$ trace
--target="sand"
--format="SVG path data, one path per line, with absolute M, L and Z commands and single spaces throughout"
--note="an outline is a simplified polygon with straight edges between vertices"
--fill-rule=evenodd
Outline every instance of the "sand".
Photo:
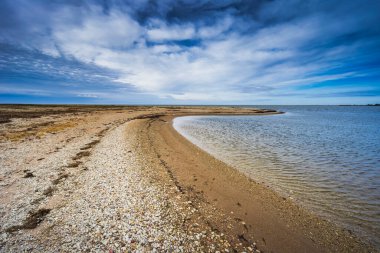
M 67 252 L 78 251 L 101 252 L 109 251 L 118 252 L 130 251 L 143 252 L 151 251 L 194 252 L 378 252 L 347 231 L 342 229 L 301 208 L 289 199 L 285 199 L 263 184 L 259 184 L 196 147 L 173 129 L 172 118 L 183 115 L 220 114 L 226 115 L 243 114 L 255 115 L 272 114 L 277 112 L 251 109 L 212 107 L 161 107 L 53 106 L 0 106 L 0 115 L 4 123 L 0 125 L 0 214 L 0 252 L 30 251 L 35 252 Z

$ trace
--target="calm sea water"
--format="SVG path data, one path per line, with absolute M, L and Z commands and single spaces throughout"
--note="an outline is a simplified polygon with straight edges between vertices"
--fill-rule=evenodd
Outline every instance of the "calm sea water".
M 281 194 L 292 198 L 300 204 L 329 220 L 336 222 L 380 246 L 380 107 L 351 106 L 254 106 L 259 107 L 276 109 L 287 113 L 281 115 L 263 116 L 200 116 L 182 117 L 174 119 L 174 127 L 183 135 L 198 146 L 220 159 L 245 173 L 257 181 L 265 183 Z

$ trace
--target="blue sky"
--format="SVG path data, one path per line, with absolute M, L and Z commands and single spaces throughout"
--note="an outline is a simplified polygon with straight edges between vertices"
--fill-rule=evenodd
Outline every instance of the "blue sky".
M 380 103 L 380 0 L 319 1 L 291 0 L 287 1 L 177 0 L 150 1 L 146 0 L 50 0 L 1 0 L 0 5 L 0 103 L 80 103 L 103 104 L 357 104 Z

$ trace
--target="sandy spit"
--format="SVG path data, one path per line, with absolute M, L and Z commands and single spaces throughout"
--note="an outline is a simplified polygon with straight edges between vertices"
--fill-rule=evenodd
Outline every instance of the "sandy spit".
M 183 115 L 216 114 L 272 114 L 276 112 L 249 109 L 210 107 L 69 107 L 1 106 L 0 143 L 0 252 L 71 252 L 76 251 L 99 252 L 305 252 L 377 252 L 373 248 L 363 243 L 353 235 L 301 209 L 289 200 L 285 200 L 263 185 L 258 184 L 202 151 L 181 137 L 171 126 L 172 117 Z

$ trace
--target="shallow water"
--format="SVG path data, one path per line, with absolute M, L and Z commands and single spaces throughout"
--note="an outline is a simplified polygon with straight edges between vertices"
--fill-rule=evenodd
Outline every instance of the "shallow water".
M 286 112 L 282 115 L 260 116 L 200 116 L 182 117 L 174 119 L 174 126 L 181 134 L 200 147 L 223 161 L 242 171 L 257 181 L 263 182 L 282 194 L 292 198 L 302 205 L 328 219 L 338 223 L 371 241 L 379 248 L 380 244 L 380 107 L 316 106 L 260 106 L 264 108 L 271 108 Z

